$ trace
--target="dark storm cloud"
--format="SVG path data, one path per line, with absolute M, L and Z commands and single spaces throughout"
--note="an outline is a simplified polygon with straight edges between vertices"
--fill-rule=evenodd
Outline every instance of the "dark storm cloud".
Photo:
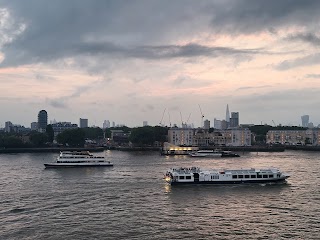
M 320 37 L 313 33 L 299 33 L 295 34 L 292 34 L 287 37 L 286 40 L 294 41 L 298 41 L 303 42 L 310 44 L 314 46 L 320 46 Z
M 223 32 L 227 32 L 231 34 L 241 34 L 258 32 L 263 31 L 268 31 L 271 33 L 276 33 L 279 27 L 301 26 L 305 26 L 308 24 L 319 21 L 320 17 L 318 13 L 320 5 L 320 1 L 314 0 L 266 0 L 227 0 L 221 2 L 208 9 L 213 15 L 211 24 L 213 28 Z
M 32 0 L 26 1 L 10 0 L 2 0 L 0 4 L 1 8 L 8 8 L 15 23 L 9 26 L 14 27 L 25 24 L 26 28 L 21 34 L 11 41 L 6 43 L 1 51 L 5 53 L 5 58 L 1 66 L 17 66 L 25 64 L 55 61 L 67 57 L 104 55 L 114 57 L 130 57 L 148 59 L 161 59 L 181 57 L 190 58 L 200 56 L 213 57 L 238 54 L 242 55 L 246 58 L 259 50 L 245 50 L 230 48 L 209 47 L 196 44 L 175 45 L 167 44 L 173 40 L 185 37 L 192 37 L 202 30 L 209 30 L 216 33 L 223 32 L 231 35 L 264 31 L 276 33 L 279 27 L 302 26 L 306 23 L 315 22 L 319 20 L 318 10 L 320 5 L 320 1 L 304 0 L 285 0 L 279 1 L 247 0 L 185 1 L 112 1 L 58 0 L 52 1 Z

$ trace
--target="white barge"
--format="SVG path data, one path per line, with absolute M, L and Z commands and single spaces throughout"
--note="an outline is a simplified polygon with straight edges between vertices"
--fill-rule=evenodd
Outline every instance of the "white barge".
M 201 150 L 189 153 L 190 156 L 193 157 L 204 157 L 213 158 L 236 157 L 240 157 L 240 155 L 236 153 L 229 151 L 225 151 L 217 149 L 213 150 Z
M 46 168 L 70 167 L 100 167 L 113 166 L 113 163 L 112 163 L 104 158 L 106 157 L 100 156 L 96 156 L 91 153 L 88 151 L 62 151 L 57 158 L 57 160 L 51 163 L 46 163 L 44 164 Z
M 283 181 L 290 177 L 290 175 L 286 173 L 282 172 L 277 168 L 257 169 L 252 168 L 250 169 L 239 169 L 233 170 L 229 169 L 219 170 L 205 170 L 198 167 L 192 167 L 188 168 L 184 167 L 179 167 L 177 168 L 172 168 L 167 171 L 165 175 L 165 180 L 172 185 L 189 184 L 231 184 L 254 183 L 261 183 L 278 182 Z

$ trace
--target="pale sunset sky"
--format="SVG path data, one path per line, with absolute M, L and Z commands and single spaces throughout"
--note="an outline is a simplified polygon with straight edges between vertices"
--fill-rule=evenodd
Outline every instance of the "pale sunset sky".
M 56 0 L 52 1 L 36 0 L 0 0 L 0 128 L 7 121 L 29 127 L 31 122 L 36 121 L 38 112 L 43 109 L 47 111 L 49 120 L 66 121 L 79 124 L 79 118 L 89 118 L 89 125 L 102 126 L 104 119 L 132 127 L 141 126 L 143 121 L 148 121 L 149 125 L 169 124 L 181 125 L 181 120 L 197 127 L 201 124 L 200 106 L 204 116 L 213 123 L 213 119 L 225 119 L 226 104 L 232 112 L 239 112 L 241 123 L 266 124 L 301 125 L 301 115 L 308 114 L 316 127 L 320 122 L 319 100 L 320 92 L 320 1 L 314 0 L 189 0 L 132 0 L 128 1 L 74 0 Z

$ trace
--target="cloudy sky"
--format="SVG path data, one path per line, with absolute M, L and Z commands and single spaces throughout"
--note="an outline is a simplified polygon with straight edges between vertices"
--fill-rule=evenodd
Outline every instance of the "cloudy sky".
M 132 127 L 142 125 L 143 120 L 152 125 L 187 122 L 199 126 L 201 122 L 200 106 L 205 119 L 224 119 L 227 103 L 231 111 L 240 112 L 240 123 L 268 123 L 301 125 L 301 115 L 308 114 L 315 125 L 320 123 L 319 103 L 320 99 L 320 13 L 320 0 L 213 0 L 209 1 L 167 0 L 108 1 L 92 0 L 56 0 L 52 1 L 34 0 L 0 0 L 0 128 L 6 120 L 29 127 L 31 121 L 36 121 L 38 112 L 42 109 L 47 109 L 49 120 L 79 122 L 79 118 L 89 118 L 89 125 L 101 126 L 105 119 Z

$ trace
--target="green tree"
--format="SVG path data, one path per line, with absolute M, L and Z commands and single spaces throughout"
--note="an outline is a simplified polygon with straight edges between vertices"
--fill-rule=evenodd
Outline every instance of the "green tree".
M 150 126 L 144 126 L 146 127 L 141 127 L 133 128 L 130 135 L 129 139 L 132 143 L 140 146 L 147 145 L 153 145 L 155 138 L 153 128 Z
M 82 129 L 78 128 L 76 129 L 74 129 L 66 130 L 61 133 L 57 135 L 57 142 L 61 144 L 66 145 L 78 147 L 83 147 L 85 142 L 85 133 Z
M 44 146 L 47 141 L 48 143 L 48 137 L 46 133 L 41 133 L 36 131 L 32 131 L 29 135 L 30 142 L 35 146 L 37 147 Z
M 95 139 L 102 138 L 103 136 L 103 130 L 101 128 L 97 127 L 89 127 L 91 128 L 87 127 L 89 128 L 82 128 L 82 130 L 83 130 L 85 134 L 85 138 L 91 139 Z
M 1 147 L 10 148 L 24 147 L 24 144 L 20 138 L 16 136 L 10 135 L 3 135 L 5 136 L 1 136 L 0 141 L 0 145 Z
M 167 127 L 155 126 L 156 127 L 149 126 L 146 126 L 142 127 L 132 128 L 131 133 L 129 139 L 133 144 L 142 146 L 145 145 L 149 145 L 147 146 L 153 145 L 155 141 L 162 142 L 162 143 L 166 141 L 167 139 L 167 135 L 168 129 Z
M 50 124 L 48 125 L 47 125 L 46 129 L 47 139 L 48 137 L 48 142 L 52 143 L 54 139 L 54 131 L 51 124 Z

